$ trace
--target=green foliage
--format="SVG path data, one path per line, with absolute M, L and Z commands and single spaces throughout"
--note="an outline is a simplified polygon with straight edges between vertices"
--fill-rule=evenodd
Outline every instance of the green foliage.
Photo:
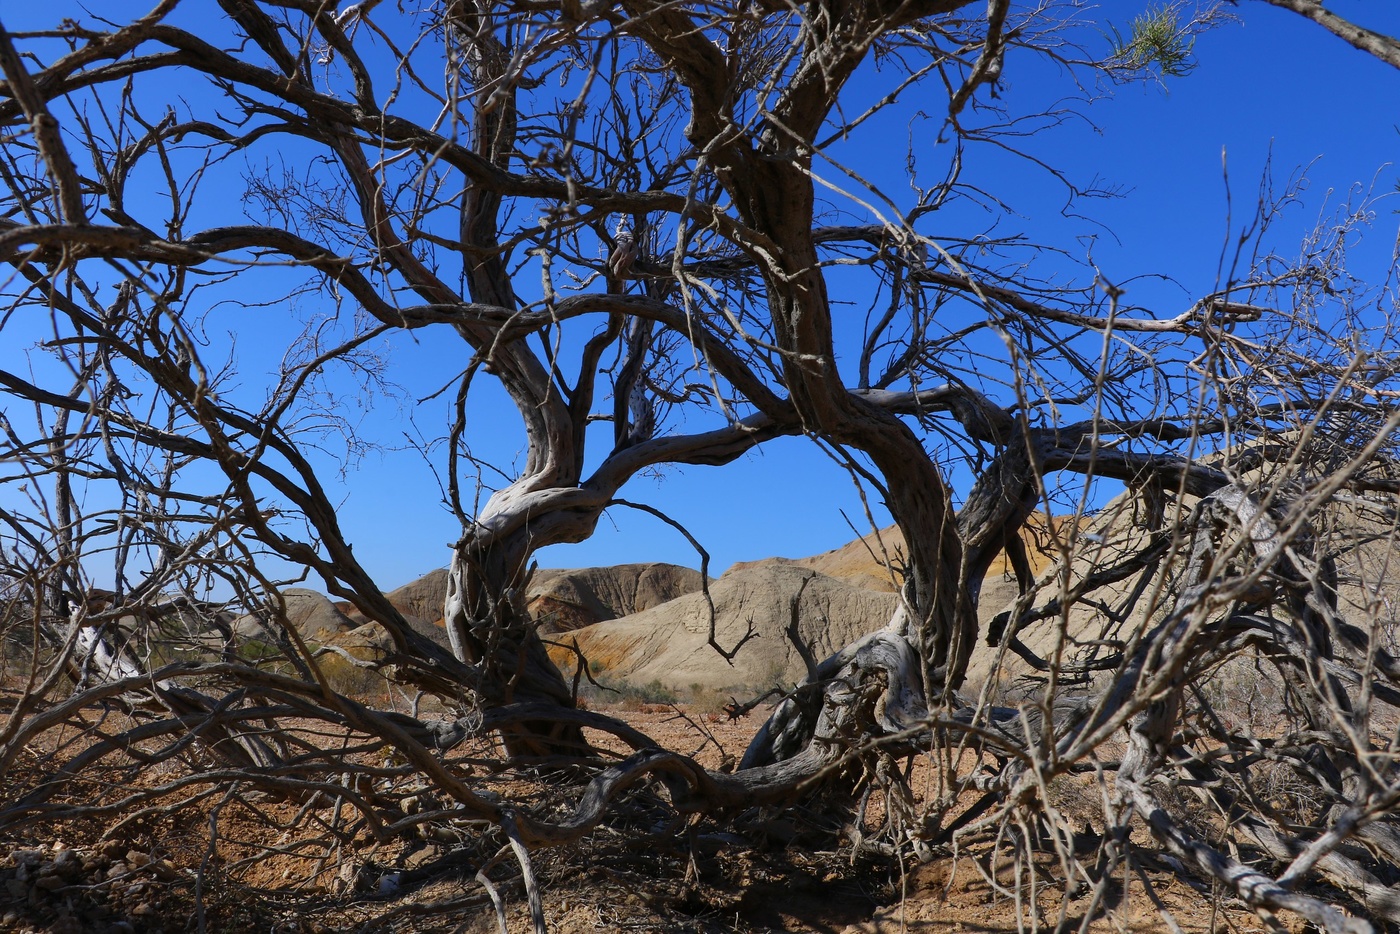
M 687 700 L 694 711 L 703 714 L 718 714 L 723 712 L 730 698 L 728 693 L 707 687 L 697 682 L 690 685 Z
M 589 706 L 616 705 L 629 710 L 635 710 L 644 705 L 665 705 L 680 701 L 680 694 L 667 687 L 658 679 L 653 679 L 649 684 L 637 685 L 623 681 L 599 680 L 596 685 L 586 683 L 580 687 L 580 696 Z
M 237 652 L 240 657 L 251 662 L 258 662 L 277 658 L 282 655 L 282 650 L 274 644 L 266 641 L 251 638 L 238 643 Z
M 317 658 L 318 666 L 332 690 L 364 703 L 381 703 L 390 696 L 390 682 L 377 670 L 360 667 L 337 655 L 327 654 Z
M 1193 55 L 1195 38 L 1189 21 L 1183 22 L 1180 3 L 1170 3 L 1160 7 L 1151 7 L 1132 20 L 1127 38 L 1114 29 L 1114 51 L 1112 60 L 1133 71 L 1151 71 L 1154 67 L 1161 77 L 1184 77 L 1194 70 L 1197 63 Z
M 657 678 L 645 685 L 635 685 L 623 683 L 610 686 L 619 692 L 613 699 L 625 708 L 634 708 L 641 705 L 662 705 L 674 703 L 679 700 L 677 693 L 667 687 Z

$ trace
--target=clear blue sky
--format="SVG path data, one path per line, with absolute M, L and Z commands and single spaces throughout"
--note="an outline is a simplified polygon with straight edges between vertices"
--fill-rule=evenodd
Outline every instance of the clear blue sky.
M 1246 220 L 1268 165 L 1279 185 L 1306 166 L 1308 181 L 1303 199 L 1274 230 L 1275 249 L 1290 254 L 1315 223 L 1359 193 L 1389 194 L 1400 176 L 1392 162 L 1400 152 L 1394 102 L 1400 99 L 1400 74 L 1291 14 L 1250 1 L 1234 9 L 1241 21 L 1220 26 L 1197 40 L 1197 71 L 1161 86 L 1130 85 L 1080 108 L 1083 117 L 1034 137 L 1030 144 L 1039 156 L 1086 185 L 1093 179 L 1122 189 L 1123 198 L 1078 205 L 1091 218 L 1062 216 L 1063 192 L 1049 176 L 1019 161 L 982 154 L 971 168 L 1019 211 L 1001 226 L 1082 256 L 1089 249 L 1110 280 L 1165 273 L 1179 284 L 1136 282 L 1127 297 L 1166 314 L 1178 312 L 1215 284 L 1222 247 L 1230 237 L 1222 154 L 1234 199 L 1234 230 Z M 853 537 L 844 515 L 864 528 L 863 508 L 848 475 L 805 439 L 781 439 L 725 468 L 667 468 L 659 478 L 638 477 L 621 495 L 665 509 L 710 549 L 713 574 L 734 562 L 774 555 L 803 556 L 839 546 Z M 338 482 L 341 521 L 360 557 L 386 588 L 444 564 L 458 529 L 440 502 L 433 474 L 412 450 L 380 450 L 365 455 Z M 641 561 L 699 562 L 682 537 L 651 517 L 619 508 L 604 519 L 591 542 L 545 549 L 538 557 L 543 566 L 576 566 Z M 395 378 L 409 401 L 433 391 L 453 372 L 446 357 L 462 351 L 426 335 L 394 342 Z M 1069 82 L 1052 67 L 1014 54 L 1005 62 L 1005 99 L 1012 112 L 1071 92 Z M 473 402 L 473 436 L 482 454 L 508 466 L 521 456 L 515 412 L 496 407 L 490 389 Z M 1354 272 L 1368 278 L 1384 278 L 1395 243 L 1400 200 L 1393 196 L 1375 202 L 1373 224 L 1354 252 Z M 363 429 L 391 446 L 414 434 L 415 419 L 429 435 L 438 429 L 438 411 L 385 396 L 364 416 Z M 908 130 L 897 124 L 866 140 L 871 177 L 904 196 L 899 178 Z M 1382 31 L 1400 35 L 1400 2 L 1338 1 L 1328 7 Z M 35 28 L 71 12 L 68 2 L 6 5 L 0 15 L 11 31 Z M 268 330 L 241 336 L 241 363 L 253 381 L 260 354 L 276 343 Z M 90 7 L 114 19 L 144 10 L 149 4 L 103 2 Z M 1129 19 L 1143 4 L 1109 0 L 1100 13 Z M 0 345 L 0 366 L 23 369 L 21 346 Z M 931 110 L 945 105 L 941 88 L 930 90 Z

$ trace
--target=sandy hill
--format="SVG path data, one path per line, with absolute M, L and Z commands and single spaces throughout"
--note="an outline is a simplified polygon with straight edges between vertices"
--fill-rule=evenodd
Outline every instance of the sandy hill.
M 865 634 L 887 625 L 896 605 L 896 577 L 888 568 L 902 560 L 904 542 L 897 528 L 890 527 L 857 539 L 839 548 L 806 558 L 775 558 L 734 564 L 710 588 L 715 608 L 717 642 L 728 650 L 752 627 L 756 634 L 730 663 L 708 645 L 709 609 L 702 593 L 693 593 L 641 612 L 573 630 L 560 642 L 576 641 L 602 680 L 642 686 L 657 681 L 669 689 L 683 691 L 697 685 L 708 690 L 735 691 L 793 683 L 805 676 L 806 666 L 789 633 L 794 599 L 798 598 L 798 634 L 811 655 L 817 661 Z M 996 560 L 984 580 L 979 614 L 982 631 L 1018 596 L 1014 577 L 1004 559 Z M 1023 534 L 1035 569 L 1039 573 L 1050 565 L 1047 519 L 1037 515 Z M 980 644 L 973 664 L 979 679 L 990 672 L 997 653 Z M 567 673 L 575 668 L 575 655 L 567 649 L 553 648 L 550 653 Z
M 889 569 L 889 563 L 898 561 L 904 551 L 904 539 L 896 525 L 863 536 L 841 547 L 814 556 L 802 558 L 772 558 L 736 563 L 725 572 L 724 577 L 756 568 L 783 565 L 812 569 L 824 575 L 842 580 L 853 586 L 892 593 L 897 591 L 896 577 Z
M 718 643 L 730 649 L 752 628 L 754 635 L 730 663 L 708 645 L 710 607 L 701 591 L 701 574 L 692 569 L 658 562 L 575 569 L 536 569 L 525 595 L 527 608 L 545 636 L 565 644 L 574 640 L 606 680 L 643 685 L 656 681 L 682 692 L 696 684 L 711 690 L 738 691 L 796 682 L 807 673 L 803 650 L 816 662 L 856 639 L 887 624 L 896 605 L 896 575 L 888 568 L 901 562 L 905 543 L 896 527 L 865 535 L 839 548 L 806 558 L 775 558 L 736 564 L 711 585 Z M 352 608 L 306 588 L 285 589 L 286 619 L 309 642 L 335 644 L 365 658 L 389 647 L 383 633 Z M 385 594 L 415 630 L 446 646 L 441 616 L 447 589 L 447 570 L 438 569 Z M 996 563 L 983 583 L 982 629 L 1016 597 L 1016 585 L 1004 562 Z M 1043 518 L 1025 533 L 1038 571 L 1047 565 Z M 1040 625 L 1022 635 L 1037 650 L 1056 636 L 1052 627 Z M 973 671 L 979 679 L 990 671 L 996 652 L 979 645 Z M 266 638 L 260 620 L 247 615 L 234 624 L 249 638 Z M 574 669 L 574 653 L 557 647 L 550 650 L 566 673 Z M 795 605 L 801 651 L 791 633 Z M 1075 619 L 1075 628 L 1088 628 L 1093 621 Z
M 441 621 L 446 598 L 448 574 L 447 569 L 436 569 L 421 577 L 390 592 L 386 596 L 392 604 L 407 616 L 428 622 Z
M 893 592 L 897 590 L 897 576 L 890 569 L 890 565 L 898 566 L 905 553 L 905 541 L 897 526 L 892 525 L 860 537 L 841 547 L 812 556 L 801 558 L 771 558 L 733 564 L 725 575 L 763 565 L 785 564 L 808 568 L 863 588 Z M 1049 566 L 1051 547 L 1049 532 L 1058 523 L 1037 512 L 1030 518 L 1021 534 L 1036 573 Z M 989 575 L 1011 573 L 1004 556 L 999 556 L 988 571 Z
M 353 629 L 357 624 L 323 594 L 306 588 L 289 587 L 282 590 L 286 621 L 305 639 L 314 642 L 323 642 L 337 634 Z M 254 615 L 245 615 L 237 618 L 233 623 L 235 631 L 247 637 L 257 639 L 267 636 L 263 621 Z
M 657 681 L 669 689 L 682 691 L 698 686 L 707 690 L 736 691 L 794 683 L 806 675 L 806 665 L 789 632 L 795 599 L 797 604 L 799 638 L 817 662 L 865 634 L 887 626 L 899 599 L 891 590 L 862 587 L 792 561 L 775 560 L 730 570 L 709 587 L 715 608 L 716 640 L 728 651 L 752 628 L 756 634 L 729 663 L 708 644 L 709 610 L 703 594 L 696 592 L 637 614 L 585 627 L 553 638 L 567 645 L 575 641 L 602 680 L 642 686 Z M 1015 579 L 995 571 L 984 582 L 981 620 L 984 630 L 994 615 L 1017 597 Z M 550 654 L 566 673 L 574 671 L 575 657 L 571 650 L 555 647 Z
M 729 650 L 752 628 L 757 635 L 748 641 L 730 664 L 709 646 L 709 605 L 702 593 L 692 593 L 639 613 L 569 632 L 566 642 L 576 640 L 594 672 L 610 680 L 642 685 L 657 681 L 670 688 L 683 689 L 696 685 L 718 690 L 762 689 L 799 680 L 807 671 L 801 652 L 788 633 L 796 603 L 798 637 L 816 662 L 890 619 L 898 598 L 892 593 L 862 588 L 792 563 L 774 562 L 728 572 L 709 588 L 715 609 L 716 640 Z M 552 650 L 557 660 L 569 666 L 572 653 Z
M 700 589 L 701 579 L 698 571 L 670 564 L 652 562 L 574 569 L 536 569 L 525 592 L 526 608 L 544 633 L 568 630 L 636 613 Z M 446 597 L 448 573 L 446 569 L 438 569 L 385 594 L 389 601 L 410 619 L 441 624 Z M 363 625 L 367 619 L 346 604 L 337 604 L 353 626 Z
M 436 569 L 412 581 L 385 594 L 387 598 L 410 622 L 414 620 L 441 623 L 446 597 L 448 573 L 446 569 Z M 337 607 L 346 615 L 355 628 L 368 622 L 367 618 L 347 603 L 336 603 Z
M 526 593 L 527 608 L 544 633 L 568 631 L 645 611 L 701 589 L 701 575 L 697 570 L 664 563 L 640 563 L 614 566 L 577 569 L 536 569 Z

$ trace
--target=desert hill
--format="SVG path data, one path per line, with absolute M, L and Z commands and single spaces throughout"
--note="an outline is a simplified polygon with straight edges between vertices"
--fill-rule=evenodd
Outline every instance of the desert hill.
M 735 691 L 797 681 L 805 674 L 805 664 L 789 633 L 794 598 L 798 598 L 798 633 L 815 660 L 888 623 L 896 601 L 893 576 L 883 565 L 883 555 L 899 556 L 903 542 L 897 528 L 861 537 L 843 547 L 805 558 L 775 558 L 736 564 L 710 586 L 715 608 L 717 642 L 728 650 L 752 628 L 755 634 L 730 663 L 707 644 L 710 612 L 702 594 L 694 593 L 636 614 L 577 629 L 555 641 L 576 642 L 602 680 L 640 687 L 656 682 L 679 693 L 698 685 L 708 690 Z M 1113 640 L 1125 640 L 1148 621 L 1150 587 L 1133 574 L 1088 589 L 1067 614 L 1055 609 L 1054 597 L 1145 548 L 1150 534 L 1131 497 L 1124 496 L 1076 522 L 1037 516 L 1023 533 L 1031 563 L 1043 584 L 1033 605 L 1045 608 L 1019 631 L 1017 647 L 1044 660 L 1058 655 L 1068 664 L 1111 656 Z M 1338 558 L 1341 609 L 1345 615 L 1366 619 L 1368 602 L 1388 588 L 1390 540 L 1384 530 L 1358 535 L 1368 520 L 1350 512 L 1337 520 L 1346 541 L 1329 543 Z M 1002 555 L 984 577 L 979 605 L 979 637 L 970 663 L 966 688 L 974 692 L 989 680 L 1005 688 L 1033 671 L 1030 663 L 1005 647 L 987 645 L 986 638 L 998 616 L 1012 609 L 1019 593 L 1015 579 Z M 1061 544 L 1073 548 L 1066 568 L 1057 568 L 1058 551 L 1048 534 L 1052 526 Z M 550 652 L 566 673 L 574 670 L 574 654 L 557 646 Z
M 589 660 L 592 671 L 614 681 L 643 685 L 656 681 L 668 688 L 682 690 L 696 685 L 713 690 L 763 689 L 800 680 L 808 671 L 801 652 L 788 631 L 797 615 L 796 635 L 815 662 L 890 620 L 898 599 L 894 593 L 858 587 L 791 562 L 771 562 L 730 571 L 709 587 L 714 606 L 716 642 L 729 651 L 751 630 L 755 633 L 729 663 L 708 644 L 711 611 L 703 593 L 693 593 L 636 614 L 575 630 L 559 641 L 576 643 Z M 572 653 L 554 649 L 555 660 L 571 668 Z
M 702 593 L 695 592 L 636 614 L 575 629 L 550 650 L 552 656 L 565 672 L 573 672 L 577 659 L 569 646 L 575 642 L 603 681 L 640 686 L 656 683 L 675 692 L 696 688 L 727 693 L 793 683 L 806 675 L 806 665 L 790 634 L 794 599 L 798 610 L 798 632 L 804 647 L 817 662 L 853 641 L 888 624 L 897 603 L 895 577 L 886 563 L 897 564 L 903 552 L 903 539 L 897 528 L 890 527 L 857 539 L 837 549 L 804 558 L 774 558 L 735 564 L 709 586 L 715 609 L 716 641 L 728 651 L 752 628 L 755 634 L 730 663 L 709 645 L 709 608 Z M 1004 559 L 996 560 L 984 580 L 980 610 L 982 630 L 1017 597 L 1017 585 Z M 1046 520 L 1039 517 L 1023 532 L 1034 568 L 1039 572 L 1050 565 Z M 979 645 L 973 666 L 983 677 L 991 670 L 996 652 Z
M 717 642 L 730 650 L 752 629 L 753 634 L 730 663 L 708 644 L 710 611 L 697 570 L 658 562 L 574 569 L 536 569 L 525 594 L 526 607 L 545 638 L 555 643 L 550 654 L 567 674 L 575 668 L 574 641 L 589 660 L 592 670 L 606 681 L 642 686 L 657 682 L 672 690 L 738 691 L 794 683 L 806 675 L 808 657 L 817 662 L 863 635 L 887 625 L 897 604 L 895 574 L 888 568 L 901 560 L 904 540 L 896 527 L 888 527 L 816 556 L 738 562 L 710 584 Z M 389 647 L 384 634 L 348 605 L 340 605 L 311 590 L 289 587 L 285 592 L 287 619 L 307 641 L 333 644 L 363 659 Z M 440 568 L 385 594 L 415 630 L 446 646 L 441 617 L 446 594 L 447 571 Z M 1016 583 L 1004 560 L 998 559 L 984 580 L 980 614 L 983 633 L 995 615 L 1017 598 Z M 1023 534 L 1037 572 L 1051 562 L 1043 517 Z M 979 644 L 973 662 L 973 677 L 980 680 L 992 671 L 998 653 Z M 1021 639 L 1037 650 L 1056 637 L 1055 626 L 1040 625 L 1024 633 Z M 262 624 L 245 616 L 235 624 L 255 639 Z M 1077 614 L 1073 628 L 1086 629 L 1093 621 Z M 797 614 L 798 649 L 792 634 L 794 606 Z
M 441 622 L 446 598 L 448 571 L 440 568 L 436 569 L 385 594 L 388 600 L 410 621 Z M 354 628 L 369 622 L 364 616 L 348 604 L 337 604 L 351 622 Z
M 306 588 L 288 587 L 281 591 L 285 609 L 286 622 L 305 639 L 314 642 L 325 641 L 339 633 L 348 632 L 358 624 L 323 594 Z M 249 614 L 238 617 L 233 624 L 234 630 L 243 636 L 258 639 L 267 635 L 263 622 L 257 615 Z
M 701 588 L 699 571 L 665 563 L 653 562 L 573 569 L 536 569 L 526 589 L 525 602 L 530 615 L 546 633 L 567 630 L 636 613 Z M 387 593 L 386 597 L 405 616 L 422 621 L 441 623 L 447 590 L 447 569 L 437 569 Z M 337 604 L 354 627 L 368 621 L 347 604 Z
M 905 541 L 897 526 L 892 525 L 859 537 L 843 546 L 814 556 L 799 558 L 772 558 L 734 563 L 725 575 L 754 567 L 785 564 L 808 568 L 862 588 L 892 592 L 897 589 L 897 577 L 890 569 L 891 564 L 897 567 L 905 552 Z M 1028 521 L 1021 534 L 1034 570 L 1038 573 L 1050 564 L 1051 543 L 1048 533 L 1056 522 L 1037 512 Z M 996 559 L 989 570 L 989 576 L 1011 572 L 1003 554 Z
M 574 642 L 590 661 L 591 670 L 605 680 L 642 687 L 655 682 L 675 692 L 696 688 L 725 692 L 795 683 L 806 675 L 806 665 L 790 636 L 793 602 L 797 598 L 799 637 L 817 663 L 859 637 L 888 625 L 899 599 L 891 590 L 862 587 L 791 561 L 775 560 L 730 570 L 709 588 L 715 605 L 716 641 L 728 651 L 752 628 L 755 634 L 729 663 L 708 644 L 709 610 L 702 593 L 691 594 L 638 614 L 596 624 L 554 637 L 550 655 L 566 674 L 575 668 Z M 982 629 L 1018 595 L 1014 578 L 994 571 L 985 579 L 980 613 Z M 974 667 L 986 674 L 992 653 L 980 644 L 974 656 Z
M 701 589 L 701 574 L 696 570 L 666 563 L 641 563 L 578 569 L 536 569 L 526 592 L 527 608 L 543 633 L 563 632 L 645 611 Z
M 864 535 L 841 547 L 813 556 L 801 558 L 772 558 L 736 563 L 725 572 L 725 576 L 761 567 L 784 565 L 811 569 L 827 576 L 842 580 L 852 586 L 893 593 L 897 590 L 896 577 L 888 568 L 888 563 L 903 554 L 904 539 L 897 526 L 891 526 Z

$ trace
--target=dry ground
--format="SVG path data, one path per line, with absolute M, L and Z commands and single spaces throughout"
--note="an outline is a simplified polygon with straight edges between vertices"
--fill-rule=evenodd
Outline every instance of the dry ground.
M 475 874 L 500 841 L 483 848 L 482 831 L 464 827 L 457 840 L 375 843 L 367 833 L 355 854 L 328 849 L 325 838 L 308 837 L 301 807 L 248 792 L 220 792 L 181 810 L 152 812 L 116 823 L 101 814 L 0 837 L 0 931 L 127 934 L 195 931 L 226 932 L 433 931 L 490 934 L 498 930 L 494 908 Z M 574 845 L 534 854 L 550 931 L 725 932 L 799 931 L 836 933 L 1053 931 L 1062 918 L 1059 898 L 1047 893 L 1033 910 L 1008 894 L 1022 866 L 984 852 L 939 855 L 927 864 L 851 847 L 855 824 L 873 829 L 885 819 L 878 795 L 856 822 L 834 835 L 816 833 L 797 816 L 760 811 L 730 817 L 747 831 L 742 840 L 705 821 L 663 827 L 669 812 L 638 796 L 617 820 Z M 732 722 L 711 707 L 633 704 L 611 709 L 668 747 L 691 753 L 712 769 L 739 757 L 764 712 Z M 1183 931 L 1223 934 L 1263 931 L 1257 918 L 1171 878 L 1165 867 L 1147 864 L 1141 870 Z M 1175 933 L 1136 879 L 1108 893 L 1111 915 L 1088 929 Z M 487 874 L 505 903 L 511 932 L 531 929 L 517 865 L 508 856 Z M 499 784 L 501 793 L 524 793 L 539 807 L 557 806 L 546 783 L 531 785 Z M 1088 892 L 1063 905 L 1064 930 L 1079 931 Z M 1064 789 L 1065 805 L 1092 813 L 1092 789 Z M 1054 858 L 1047 855 L 1038 866 L 1043 881 L 1060 877 Z M 0 776 L 0 798 L 7 797 L 23 775 Z M 322 822 L 342 819 L 339 808 L 321 814 Z M 929 780 L 916 770 L 912 783 L 917 789 Z M 107 797 L 123 790 L 115 780 Z

